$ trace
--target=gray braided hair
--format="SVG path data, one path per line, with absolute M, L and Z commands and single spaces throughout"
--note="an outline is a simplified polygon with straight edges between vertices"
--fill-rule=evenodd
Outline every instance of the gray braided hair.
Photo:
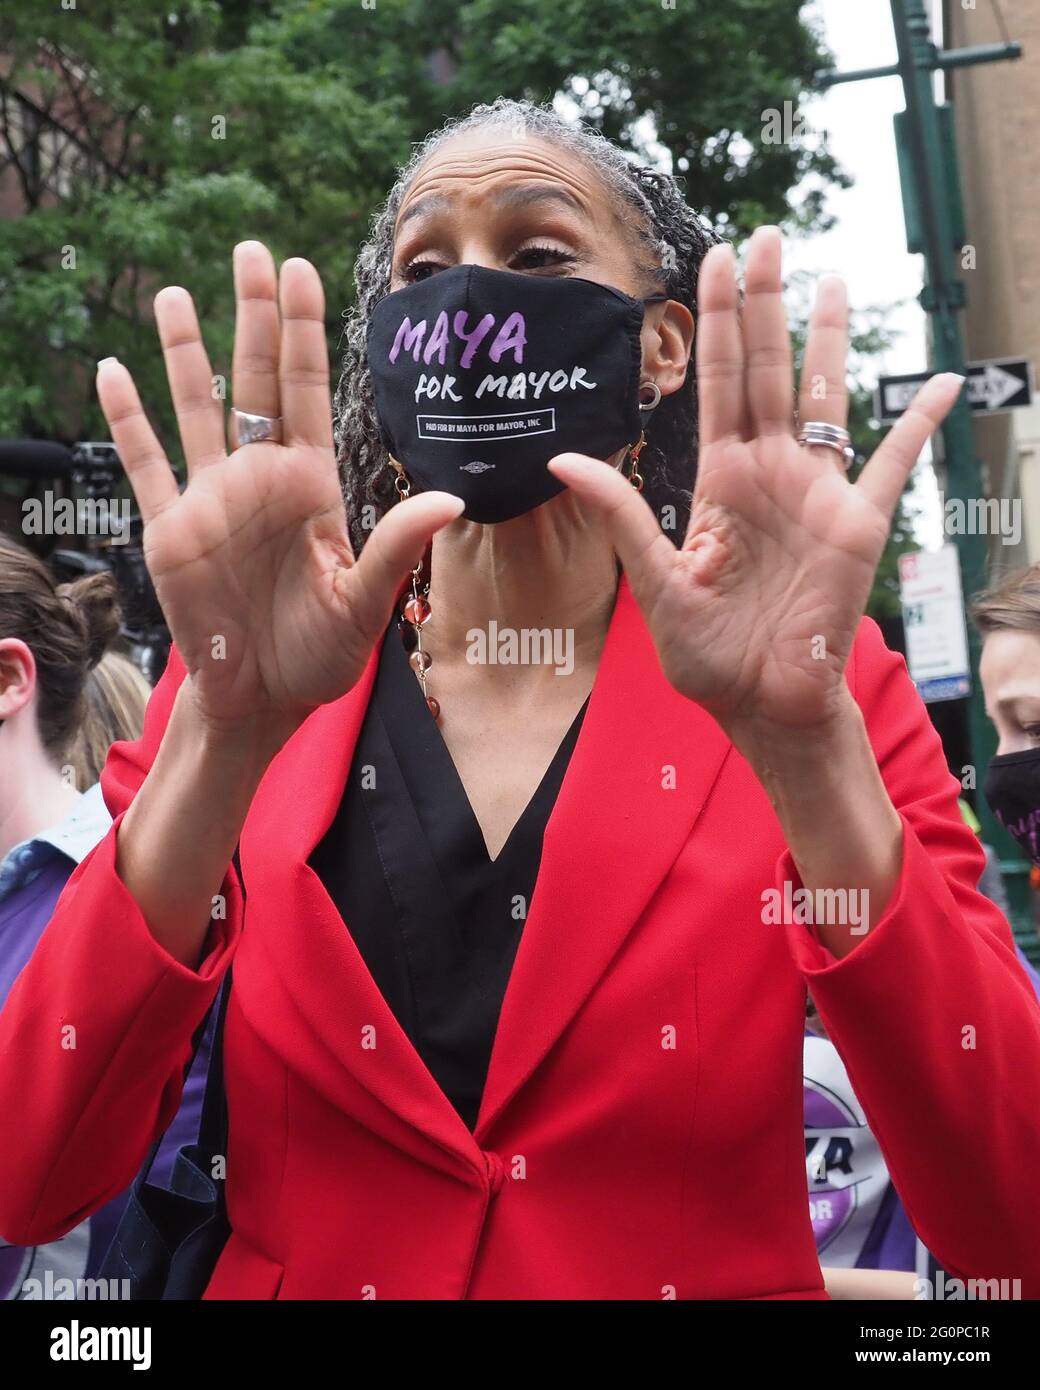
M 372 222 L 369 238 L 360 249 L 355 265 L 356 302 L 345 314 L 343 363 L 334 403 L 336 449 L 353 545 L 358 552 L 371 528 L 396 498 L 393 472 L 379 434 L 366 355 L 366 329 L 373 306 L 388 293 L 391 276 L 394 228 L 405 193 L 422 162 L 445 141 L 474 129 L 497 124 L 562 147 L 584 161 L 617 197 L 636 235 L 640 270 L 668 296 L 695 309 L 699 267 L 708 248 L 722 239 L 687 205 L 676 178 L 633 161 L 594 128 L 568 121 L 549 106 L 501 97 L 450 121 L 419 143 Z M 696 386 L 692 367 L 683 388 L 662 400 L 647 429 L 647 445 L 639 466 L 646 479 L 645 497 L 678 544 L 682 540 L 696 465 L 697 442 Z M 664 511 L 674 507 L 675 521 Z

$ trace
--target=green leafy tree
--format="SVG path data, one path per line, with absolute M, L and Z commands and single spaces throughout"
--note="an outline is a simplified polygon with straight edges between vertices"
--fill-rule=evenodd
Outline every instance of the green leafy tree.
M 92 387 L 95 359 L 111 353 L 128 362 L 171 450 L 176 442 L 158 345 L 150 327 L 152 294 L 164 283 L 186 283 L 196 299 L 216 373 L 228 376 L 232 330 L 231 247 L 243 237 L 261 237 L 279 257 L 300 253 L 319 265 L 328 291 L 330 342 L 334 350 L 338 315 L 350 300 L 353 259 L 373 210 L 414 143 L 453 114 L 503 93 L 561 100 L 626 147 L 686 175 L 688 200 L 736 237 L 766 219 L 808 228 L 820 224 L 823 189 L 839 175 L 821 137 L 802 127 L 798 106 L 814 72 L 829 61 L 819 38 L 794 5 L 748 0 L 632 4 L 632 0 L 468 0 L 323 0 L 135 0 L 134 5 L 101 0 L 75 7 L 6 7 L 0 26 L 0 149 L 22 213 L 0 222 L 0 434 L 77 438 L 105 435 Z
M 826 185 L 843 179 L 819 134 L 804 127 L 799 108 L 815 74 L 831 62 L 819 33 L 801 13 L 802 6 L 769 0 L 648 0 L 596 0 L 381 0 L 359 13 L 356 0 L 333 0 L 325 5 L 293 7 L 278 27 L 291 59 L 318 51 L 329 54 L 354 88 L 375 102 L 389 91 L 402 93 L 407 118 L 417 137 L 442 123 L 444 116 L 503 94 L 545 101 L 560 95 L 608 137 L 643 156 L 663 161 L 687 180 L 689 201 L 722 227 L 739 236 L 765 221 L 794 220 L 804 227 L 820 225 Z
M 286 61 L 262 21 L 263 5 L 251 7 L 252 27 L 246 28 L 246 7 L 199 0 L 177 5 L 138 0 L 134 6 L 104 4 L 5 21 L 0 48 L 14 58 L 0 90 L 0 141 L 26 212 L 0 223 L 0 434 L 84 437 L 105 429 L 93 395 L 93 365 L 100 356 L 115 355 L 132 365 L 142 391 L 172 446 L 174 438 L 161 358 L 151 325 L 151 296 L 165 283 L 189 285 L 206 331 L 215 372 L 228 376 L 232 335 L 231 247 L 246 235 L 266 239 L 278 255 L 306 254 L 323 267 L 334 315 L 347 299 L 353 253 L 386 180 L 389 158 L 407 151 L 408 133 L 395 99 L 372 103 L 322 65 L 302 72 Z

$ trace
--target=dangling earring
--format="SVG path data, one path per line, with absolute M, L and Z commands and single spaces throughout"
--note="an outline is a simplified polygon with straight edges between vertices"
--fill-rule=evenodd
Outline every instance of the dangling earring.
M 426 674 L 432 664 L 432 658 L 422 645 L 422 630 L 433 614 L 428 599 L 430 585 L 429 580 L 422 582 L 423 559 L 421 558 L 411 573 L 411 592 L 402 604 L 398 628 L 408 655 L 409 663 L 418 678 L 425 702 L 435 720 L 440 716 L 440 703 L 428 694 Z M 402 464 L 391 455 L 389 461 L 396 471 L 395 488 L 401 501 L 407 498 L 412 490 L 410 480 Z
M 411 481 L 403 465 L 393 455 L 388 455 L 389 463 L 395 471 L 394 485 L 399 497 L 403 500 L 409 496 L 411 491 Z
M 639 471 L 638 464 L 640 456 L 647 443 L 645 429 L 650 417 L 660 402 L 662 394 L 657 382 L 647 381 L 640 384 L 639 410 L 641 418 L 641 431 L 639 441 L 629 448 L 628 459 L 631 465 L 628 475 L 630 483 L 640 493 L 643 489 L 645 480 Z M 651 393 L 647 399 L 642 398 L 645 391 Z
M 628 455 L 630 466 L 627 476 L 629 481 L 636 491 L 641 492 L 644 486 L 644 479 L 638 468 L 639 457 L 646 444 L 645 432 L 641 432 L 640 438 L 636 445 L 630 447 Z

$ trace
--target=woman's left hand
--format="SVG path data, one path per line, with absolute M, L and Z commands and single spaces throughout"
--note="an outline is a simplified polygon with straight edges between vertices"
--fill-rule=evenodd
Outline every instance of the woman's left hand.
M 736 743 L 790 742 L 829 725 L 849 700 L 843 673 L 898 501 L 918 455 L 956 400 L 963 379 L 950 373 L 932 377 L 852 484 L 836 451 L 796 443 L 791 345 L 782 300 L 780 233 L 763 227 L 750 239 L 741 314 L 733 253 L 727 245 L 711 249 L 700 270 L 696 346 L 701 446 L 690 521 L 683 547 L 677 550 L 646 503 L 619 472 L 578 454 L 559 455 L 549 468 L 590 504 L 601 510 L 671 684 L 708 710 Z M 846 425 L 847 301 L 842 280 L 826 276 L 819 287 L 804 358 L 798 407 L 800 420 Z

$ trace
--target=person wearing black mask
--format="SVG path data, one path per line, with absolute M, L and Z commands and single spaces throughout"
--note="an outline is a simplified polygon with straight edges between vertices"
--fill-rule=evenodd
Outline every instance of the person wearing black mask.
M 983 792 L 997 819 L 1017 842 L 1026 858 L 1040 866 L 1040 564 L 1010 574 L 986 591 L 972 606 L 972 617 L 983 638 L 980 672 L 988 713 L 999 735 L 998 750 L 986 769 Z
M 924 1240 L 967 1276 L 1014 1275 L 1025 1297 L 1040 1297 L 1039 1218 L 1022 1210 L 1012 1175 L 1040 1165 L 1040 1125 L 1004 1097 L 1013 1082 L 1040 1091 L 1040 1030 L 1004 919 L 975 889 L 982 859 L 907 671 L 863 613 L 893 513 L 916 458 L 963 388 L 960 377 L 934 376 L 854 480 L 847 475 L 847 295 L 836 277 L 821 280 L 796 396 L 777 228 L 750 237 L 741 303 L 735 255 L 686 203 L 678 183 L 548 109 L 502 99 L 434 133 L 402 172 L 359 255 L 335 419 L 329 397 L 325 302 L 315 267 L 239 243 L 231 442 L 190 295 L 171 286 L 157 296 L 157 316 L 190 474 L 181 492 L 123 364 L 102 362 L 98 392 L 145 520 L 145 553 L 175 644 L 137 746 L 118 745 L 102 777 L 114 828 L 78 873 L 0 1017 L 0 1115 L 19 1113 L 18 1144 L 0 1143 L 0 1235 L 48 1238 L 127 1182 L 175 1110 L 193 1034 L 234 964 L 223 1035 L 229 1236 L 203 1282 L 205 1298 L 552 1299 L 826 1298 L 807 1203 L 800 1074 L 806 984 L 855 1081 Z M 74 1054 L 56 1043 L 57 1019 L 79 1024 Z M 985 1043 L 961 1046 L 966 1022 Z

